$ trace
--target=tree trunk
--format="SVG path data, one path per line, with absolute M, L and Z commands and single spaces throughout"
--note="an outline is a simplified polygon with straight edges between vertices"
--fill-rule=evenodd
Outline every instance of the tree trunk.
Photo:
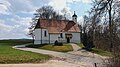
M 112 23 L 111 16 L 112 6 L 111 8 L 112 4 L 112 0 L 109 4 L 109 11 L 108 9 L 109 13 L 109 26 L 110 38 L 110 50 L 111 52 L 113 47 L 112 38 Z

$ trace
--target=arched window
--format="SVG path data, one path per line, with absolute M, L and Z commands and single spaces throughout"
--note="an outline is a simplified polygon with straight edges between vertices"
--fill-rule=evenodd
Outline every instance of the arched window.
M 47 31 L 44 31 L 44 35 L 46 38 L 47 34 Z
M 60 37 L 63 38 L 63 34 L 61 33 L 60 32 Z

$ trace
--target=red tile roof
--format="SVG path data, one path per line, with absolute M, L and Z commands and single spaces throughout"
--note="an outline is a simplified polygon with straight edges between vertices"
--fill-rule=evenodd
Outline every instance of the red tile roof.
M 43 28 L 48 29 L 48 32 L 51 33 L 55 33 L 68 32 L 80 32 L 80 30 L 78 26 L 79 25 L 74 22 L 75 21 L 61 20 L 56 20 L 48 19 L 50 20 L 44 19 L 39 19 L 36 25 L 35 29 L 38 28 Z

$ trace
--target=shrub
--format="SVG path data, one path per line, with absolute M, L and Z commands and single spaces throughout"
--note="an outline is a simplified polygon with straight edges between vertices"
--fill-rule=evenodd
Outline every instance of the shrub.
M 54 46 L 57 45 L 58 45 L 58 41 L 57 40 L 54 42 Z
M 63 43 L 62 42 L 58 42 L 57 39 L 54 43 L 54 46 L 63 46 Z
M 58 46 L 63 46 L 63 43 L 62 42 L 58 42 Z
M 34 48 L 38 48 L 49 44 L 45 43 L 43 44 L 35 44 L 27 45 L 26 47 Z

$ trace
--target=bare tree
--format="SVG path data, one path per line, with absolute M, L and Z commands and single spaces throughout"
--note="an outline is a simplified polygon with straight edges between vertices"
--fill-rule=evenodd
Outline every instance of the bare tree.
M 92 29 L 90 17 L 87 17 L 85 14 L 84 19 L 84 21 L 82 29 L 83 33 L 82 34 L 82 42 L 85 47 L 86 50 L 90 50 L 94 47 L 93 40 L 93 30 Z
M 119 43 L 120 39 L 119 35 L 120 19 L 120 1 L 118 0 L 94 0 L 93 3 L 93 7 L 91 8 L 91 12 L 90 10 L 92 17 L 91 15 L 91 19 L 94 21 L 92 21 L 93 33 L 94 44 L 96 48 L 97 48 L 109 51 L 113 53 L 113 57 L 110 62 L 112 63 L 108 66 L 111 67 L 109 66 L 113 67 L 117 67 L 120 66 L 119 63 L 120 65 L 119 60 L 120 62 L 120 47 L 119 49 L 120 45 L 120 41 Z M 100 20 L 100 21 L 97 20 L 101 19 Z M 99 33 L 99 37 L 98 35 Z M 98 22 L 100 23 L 97 23 Z
M 44 6 L 36 10 L 36 13 L 34 13 L 34 18 L 33 16 L 31 23 L 30 21 L 31 26 L 29 27 L 29 31 L 28 35 L 30 35 L 33 39 L 33 43 L 34 41 L 34 29 L 36 25 L 36 22 L 37 24 L 38 20 L 43 19 L 49 20 L 50 19 L 54 19 L 59 20 L 63 18 L 63 15 L 59 15 L 53 8 L 54 7 L 48 6 Z

